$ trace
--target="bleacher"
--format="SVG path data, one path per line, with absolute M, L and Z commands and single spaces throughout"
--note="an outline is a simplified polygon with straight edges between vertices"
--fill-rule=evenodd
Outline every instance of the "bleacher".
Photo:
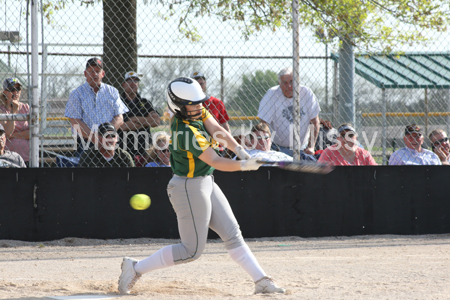
M 45 123 L 41 120 L 41 132 L 42 136 L 41 141 L 41 147 L 40 160 L 43 161 L 45 167 L 53 167 L 57 166 L 58 156 L 69 157 L 73 157 L 74 153 L 76 149 L 76 145 L 71 132 L 71 124 L 68 118 L 64 117 L 65 106 L 68 99 L 47 99 L 47 111 L 41 111 L 41 116 L 46 115 Z

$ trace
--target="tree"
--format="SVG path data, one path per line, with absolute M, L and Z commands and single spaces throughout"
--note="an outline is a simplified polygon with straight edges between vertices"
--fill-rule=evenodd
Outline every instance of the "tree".
M 278 81 L 277 74 L 274 72 L 269 70 L 265 71 L 258 70 L 253 74 L 244 74 L 242 77 L 242 84 L 237 90 L 235 94 L 227 104 L 227 110 L 233 115 L 256 116 L 258 112 L 259 104 L 262 98 L 269 88 L 278 85 Z
M 65 74 L 73 74 L 73 76 L 68 75 L 60 76 L 57 75 L 53 76 L 47 76 L 46 80 L 47 86 L 42 88 L 46 88 L 47 99 L 57 99 L 59 98 L 64 99 L 68 99 L 70 93 L 74 88 L 74 86 L 78 86 L 82 84 L 86 81 L 84 76 L 79 75 L 83 73 L 80 70 L 80 66 L 74 67 L 71 68 L 67 66 L 61 71 L 61 66 L 54 64 L 50 63 L 49 68 L 49 74 L 57 74 L 62 71 Z
M 131 71 L 137 71 L 137 35 L 136 12 L 136 0 L 123 0 L 119 1 L 109 0 L 91 0 L 89 1 L 81 1 L 79 5 L 84 5 L 88 6 L 97 3 L 103 2 L 103 31 L 104 35 L 103 46 L 103 56 L 102 58 L 106 75 L 105 74 L 104 82 L 116 87 L 120 92 L 125 72 Z M 65 4 L 69 2 L 75 3 L 75 0 L 46 0 L 42 5 L 42 11 L 49 24 L 53 22 L 52 16 L 54 12 L 65 8 Z
M 137 71 L 137 37 L 136 14 L 136 0 L 123 0 L 119 1 L 103 0 L 103 29 L 104 33 L 103 48 L 103 59 L 105 72 L 106 74 L 104 79 L 105 83 L 112 85 L 120 91 L 124 78 L 124 74 L 129 71 Z
M 450 0 L 364 0 L 299 0 L 299 18 L 300 26 L 311 29 L 316 35 L 318 41 L 331 43 L 335 37 L 344 38 L 351 37 L 355 45 L 365 49 L 381 49 L 387 51 L 393 50 L 396 45 L 419 43 L 432 39 L 432 35 L 423 34 L 423 30 L 433 30 L 439 32 L 447 31 L 447 26 L 450 22 L 450 14 L 446 13 L 450 5 Z M 187 38 L 195 41 L 201 39 L 195 27 L 193 20 L 198 17 L 206 16 L 215 17 L 222 22 L 229 22 L 242 32 L 244 39 L 266 28 L 275 31 L 280 27 L 291 28 L 292 24 L 292 1 L 284 0 L 265 1 L 225 0 L 178 0 L 174 1 L 154 0 L 142 0 L 149 5 L 163 5 L 165 11 L 160 10 L 159 14 L 163 19 L 172 18 L 178 19 L 180 32 Z M 52 14 L 57 10 L 63 9 L 66 2 L 75 2 L 75 0 L 44 0 L 43 9 L 46 17 L 50 23 Z M 103 0 L 82 1 L 80 5 L 89 5 Z M 108 2 L 123 2 L 119 1 L 104 0 L 104 4 L 109 5 Z
M 425 42 L 431 37 L 422 34 L 422 30 L 446 31 L 450 16 L 447 11 L 450 4 L 450 0 L 419 0 L 415 1 L 401 0 L 299 0 L 299 18 L 300 26 L 308 28 L 315 32 L 318 40 L 324 42 L 331 43 L 335 37 L 352 39 L 355 45 L 367 49 L 375 48 L 391 51 L 396 45 Z M 251 1 L 219 0 L 215 1 L 195 0 L 182 0 L 173 2 L 162 2 L 170 7 L 170 12 L 162 17 L 179 17 L 179 29 L 188 39 L 195 40 L 199 38 L 196 28 L 192 26 L 194 17 L 203 16 L 215 16 L 221 20 L 233 22 L 241 31 L 245 38 L 265 28 L 275 31 L 280 27 L 292 28 L 292 1 L 283 0 L 271 1 Z M 408 25 L 407 29 L 402 25 Z

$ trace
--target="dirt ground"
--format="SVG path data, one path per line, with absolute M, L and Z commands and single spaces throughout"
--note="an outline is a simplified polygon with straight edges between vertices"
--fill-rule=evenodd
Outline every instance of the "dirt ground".
M 267 273 L 276 279 L 279 284 L 288 290 L 285 295 L 253 295 L 254 285 L 250 277 L 236 264 L 229 257 L 220 241 L 210 240 L 204 254 L 198 261 L 145 274 L 137 284 L 131 295 L 119 296 L 117 289 L 121 260 L 125 256 L 143 259 L 163 246 L 179 242 L 178 240 L 146 239 L 101 240 L 70 238 L 48 242 L 28 242 L 0 240 L 0 299 L 49 299 L 56 296 L 98 296 L 102 295 L 115 296 L 120 299 L 273 299 L 450 299 L 450 234 L 441 235 L 399 236 L 392 235 L 314 238 L 287 237 L 277 238 L 247 239 L 248 244 Z

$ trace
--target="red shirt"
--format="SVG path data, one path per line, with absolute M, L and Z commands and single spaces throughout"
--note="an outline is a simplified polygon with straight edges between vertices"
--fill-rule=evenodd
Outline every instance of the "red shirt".
M 325 149 L 320 156 L 318 162 L 331 162 L 332 165 L 339 166 L 349 166 L 353 165 L 357 166 L 364 165 L 377 165 L 377 164 L 371 155 L 368 151 L 362 148 L 358 147 L 356 150 L 355 157 L 353 162 L 347 162 L 336 148 L 336 144 Z
M 203 105 L 214 117 L 220 124 L 222 124 L 228 121 L 229 119 L 224 103 L 220 100 L 212 96 L 208 99 L 208 100 L 203 103 Z

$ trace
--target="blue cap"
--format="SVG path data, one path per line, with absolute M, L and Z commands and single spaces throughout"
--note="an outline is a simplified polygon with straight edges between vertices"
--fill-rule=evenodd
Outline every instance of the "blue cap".
M 17 84 L 20 84 L 18 85 L 22 86 L 22 84 L 19 80 L 18 78 L 6 78 L 3 82 L 3 90 L 5 90 L 9 88 L 13 87 Z

